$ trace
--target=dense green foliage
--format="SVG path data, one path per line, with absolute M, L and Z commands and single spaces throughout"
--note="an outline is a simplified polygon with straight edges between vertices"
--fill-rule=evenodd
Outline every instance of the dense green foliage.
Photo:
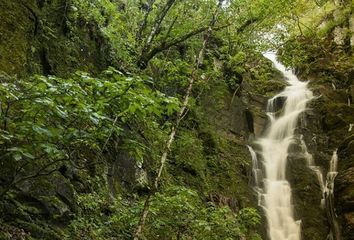
M 201 201 L 195 191 L 182 187 L 170 187 L 162 193 L 158 193 L 153 199 L 151 203 L 151 217 L 146 225 L 145 239 L 234 239 L 246 235 L 251 236 L 249 231 L 260 221 L 259 217 L 254 209 L 245 208 L 236 215 L 227 207 L 218 208 L 210 204 L 206 206 Z M 69 239 L 81 239 L 87 237 L 91 239 L 131 239 L 135 226 L 138 221 L 138 213 L 142 211 L 143 202 L 130 203 L 122 198 L 115 199 L 113 204 L 103 196 L 96 194 L 90 194 L 79 197 L 79 202 L 81 209 L 80 217 L 73 221 L 69 227 L 70 231 L 66 238 Z M 252 239 L 258 239 L 256 235 L 252 235 Z
M 144 196 L 150 194 L 168 134 L 174 124 L 190 79 L 195 78 L 195 85 L 191 93 L 188 109 L 183 116 L 164 171 L 160 191 L 152 196 L 150 211 L 143 234 L 144 239 L 260 239 L 255 230 L 261 219 L 251 203 L 252 194 L 248 186 L 250 161 L 245 142 L 253 130 L 240 127 L 236 132 L 230 132 L 232 118 L 244 113 L 247 109 L 233 109 L 237 101 L 250 96 L 267 95 L 284 87 L 279 75 L 259 52 L 270 47 L 281 47 L 280 56 L 286 65 L 299 68 L 304 74 L 326 65 L 325 70 L 343 72 L 353 67 L 347 47 L 337 48 L 328 37 L 336 26 L 344 24 L 351 11 L 342 7 L 342 17 L 329 20 L 323 28 L 316 30 L 325 15 L 334 10 L 332 1 L 308 1 L 276 0 L 266 1 L 243 0 L 225 1 L 221 8 L 211 35 L 206 42 L 205 34 L 218 6 L 218 1 L 172 0 L 127 1 L 123 0 L 54 0 L 32 2 L 27 5 L 11 3 L 9 9 L 30 9 L 35 41 L 27 44 L 24 52 L 29 52 L 27 75 L 22 73 L 17 76 L 0 73 L 0 223 L 5 239 L 23 233 L 29 239 L 131 239 L 142 211 Z M 201 63 L 195 68 L 196 57 L 204 43 L 208 44 Z M 308 19 L 308 11 L 319 8 L 316 18 Z M 25 63 L 21 62 L 8 72 L 13 73 Z M 331 66 L 322 63 L 343 62 L 347 64 Z M 17 57 L 21 44 L 13 51 Z M 327 49 L 339 51 L 332 55 Z M 275 38 L 270 41 L 265 33 Z M 108 69 L 98 74 L 101 69 Z
M 316 72 L 330 73 L 330 77 L 323 73 L 324 80 L 330 80 L 334 77 L 338 77 L 341 73 L 350 72 L 353 67 L 352 50 L 352 45 L 351 41 L 353 28 L 352 24 L 351 14 L 354 8 L 353 2 L 345 1 L 341 4 L 337 5 L 331 1 L 321 1 L 321 5 L 317 5 L 313 2 L 308 2 L 304 1 L 299 9 L 295 13 L 297 16 L 296 20 L 288 22 L 284 24 L 290 34 L 286 37 L 286 41 L 280 47 L 280 59 L 288 66 L 294 67 L 298 69 L 304 74 L 308 74 Z
M 204 34 L 217 6 L 217 1 L 95 1 L 71 0 L 62 2 L 39 3 L 39 8 L 48 11 L 60 10 L 62 17 L 32 10 L 37 26 L 38 39 L 30 48 L 31 55 L 40 54 L 40 66 L 31 63 L 31 70 L 41 69 L 44 75 L 57 74 L 61 76 L 29 76 L 18 78 L 2 73 L 0 88 L 1 113 L 0 164 L 0 195 L 3 200 L 0 205 L 4 226 L 0 229 L 5 232 L 4 238 L 15 236 L 25 230 L 24 236 L 30 239 L 29 231 L 35 239 L 105 239 L 131 239 L 142 211 L 144 193 L 149 192 L 151 180 L 156 174 L 159 156 L 163 150 L 168 132 L 175 119 L 175 115 L 192 73 L 195 56 L 201 47 Z M 252 239 L 260 238 L 252 231 L 259 222 L 259 217 L 255 210 L 250 208 L 238 209 L 249 205 L 248 197 L 235 195 L 245 193 L 247 183 L 238 166 L 247 167 L 244 149 L 230 140 L 224 140 L 210 127 L 202 110 L 200 95 L 219 85 L 221 90 L 213 94 L 219 97 L 240 87 L 243 75 L 250 67 L 245 62 L 253 62 L 245 56 L 252 51 L 248 41 L 242 35 L 256 20 L 263 21 L 267 15 L 259 9 L 266 8 L 271 11 L 269 3 L 246 1 L 231 1 L 220 13 L 201 68 L 194 73 L 197 80 L 186 119 L 173 147 L 169 169 L 164 175 L 163 190 L 152 197 L 150 213 L 144 232 L 144 239 Z M 95 73 L 97 69 L 91 71 L 90 66 L 95 65 L 91 55 L 96 46 L 101 58 L 115 66 L 95 76 L 82 72 L 71 73 L 65 71 L 82 65 L 80 55 L 92 62 L 82 69 Z M 129 167 L 124 169 L 130 177 L 121 176 L 119 181 L 106 179 L 107 169 L 117 163 L 117 159 L 130 159 Z M 238 198 L 243 206 L 230 206 L 225 202 L 215 202 L 209 196 L 211 192 L 218 193 L 223 200 Z M 63 61 L 50 55 L 54 38 L 59 46 L 54 45 L 57 52 L 62 50 L 69 56 Z M 15 204 L 19 211 L 14 211 L 6 206 Z M 52 227 L 63 221 L 68 227 Z M 215 65 L 215 61 L 226 62 L 220 68 Z M 228 178 L 237 179 L 228 187 Z M 30 203 L 23 201 L 22 196 L 31 199 Z M 263 72 L 256 79 L 265 80 Z M 221 100 L 216 109 L 223 108 Z M 24 6 L 30 9 L 34 6 L 30 4 Z M 82 40 L 84 45 L 76 48 Z M 10 7 L 15 9 L 15 3 Z M 225 82 L 217 80 L 224 78 Z
M 69 79 L 39 76 L 24 80 L 14 82 L 3 76 L 1 88 L 2 116 L 1 114 L 2 130 L 1 137 L 2 155 L 1 164 L 7 166 L 2 168 L 5 183 L 11 186 L 32 178 L 51 173 L 64 163 L 69 161 L 76 165 L 90 164 L 86 161 L 97 161 L 95 165 L 100 162 L 110 137 L 118 138 L 123 135 L 123 128 L 128 124 L 145 125 L 138 120 L 150 121 L 148 127 L 154 128 L 154 131 L 160 131 L 155 127 L 159 117 L 171 115 L 178 107 L 178 101 L 174 98 L 167 97 L 160 92 L 151 90 L 147 85 L 148 81 L 137 77 L 126 77 L 113 69 L 109 69 L 96 79 L 84 73 L 78 73 Z M 143 151 L 145 147 L 126 136 L 124 141 L 130 143 L 122 146 L 139 161 L 143 161 Z M 34 165 L 42 166 L 34 173 L 26 174 L 30 171 L 26 168 Z M 86 149 L 78 153 L 77 149 Z

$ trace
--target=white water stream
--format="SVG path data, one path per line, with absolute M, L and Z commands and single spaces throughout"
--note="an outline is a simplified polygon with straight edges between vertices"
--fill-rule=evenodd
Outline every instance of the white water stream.
M 247 146 L 251 155 L 252 161 L 252 172 L 254 180 L 254 191 L 256 192 L 258 201 L 258 206 L 261 206 L 261 202 L 262 192 L 260 180 L 262 180 L 263 176 L 262 175 L 262 170 L 258 161 L 257 155 L 253 148 L 251 146 Z
M 307 87 L 307 82 L 302 82 L 290 71 L 277 61 L 275 53 L 267 53 L 263 56 L 271 60 L 276 68 L 283 73 L 288 85 L 283 91 L 268 101 L 267 111 L 271 121 L 269 128 L 265 136 L 257 141 L 260 145 L 262 149 L 260 153 L 262 157 L 265 171 L 265 175 L 263 181 L 263 194 L 262 205 L 265 210 L 268 226 L 268 233 L 270 240 L 300 240 L 301 236 L 300 225 L 301 221 L 294 220 L 293 208 L 291 196 L 291 188 L 289 183 L 286 178 L 286 171 L 288 152 L 288 147 L 292 142 L 299 115 L 305 111 L 307 102 L 313 98 L 313 94 Z M 287 99 L 280 114 L 275 111 L 280 110 L 275 108 L 275 100 L 280 97 Z
M 322 194 L 323 199 L 321 201 L 320 206 L 323 208 L 325 208 L 325 201 L 324 197 L 325 187 L 325 183 L 324 181 L 322 169 L 319 166 L 315 165 L 315 163 L 312 154 L 309 153 L 305 142 L 303 138 L 303 135 L 301 135 L 300 138 L 300 146 L 304 155 L 305 159 L 307 160 L 308 166 L 316 175 L 318 181 Z
M 337 170 L 338 161 L 337 148 L 333 153 L 331 159 L 328 174 L 327 172 L 326 184 L 325 184 L 323 200 L 325 203 L 326 211 L 330 226 L 330 232 L 328 236 L 328 240 L 341 240 L 341 233 L 337 219 L 337 216 L 335 212 L 334 197 L 334 181 L 338 173 Z

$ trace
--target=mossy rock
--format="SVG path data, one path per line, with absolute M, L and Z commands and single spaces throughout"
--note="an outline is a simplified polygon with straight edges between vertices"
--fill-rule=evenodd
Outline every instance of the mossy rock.
M 329 230 L 325 213 L 321 207 L 322 192 L 316 175 L 307 165 L 307 161 L 301 153 L 295 152 L 289 155 L 287 170 L 287 174 L 292 190 L 295 219 L 301 219 L 302 223 L 301 224 L 303 239 L 314 239 L 319 240 L 326 239 Z
M 79 19 L 71 22 L 67 17 L 70 13 L 69 1 L 63 0 L 41 1 L 30 1 L 12 0 L 12 1 L 0 1 L 0 71 L 4 71 L 10 75 L 17 75 L 21 77 L 36 74 L 66 76 L 78 70 L 86 71 L 96 74 L 100 72 L 110 65 L 109 54 L 110 43 L 103 36 L 95 22 L 86 22 Z
M 17 219 L 14 224 L 20 228 L 25 230 L 26 232 L 30 233 L 31 238 L 29 239 L 38 240 L 60 240 L 64 239 L 63 232 L 59 229 L 53 229 L 53 227 L 50 227 L 47 223 L 37 222 L 28 222 Z
M 28 68 L 28 61 L 27 57 L 34 34 L 35 28 L 34 18 L 32 14 L 28 9 L 33 7 L 33 5 L 25 3 L 21 1 L 13 0 L 15 1 L 1 1 L 0 4 L 0 71 L 4 71 L 12 75 L 22 73 Z

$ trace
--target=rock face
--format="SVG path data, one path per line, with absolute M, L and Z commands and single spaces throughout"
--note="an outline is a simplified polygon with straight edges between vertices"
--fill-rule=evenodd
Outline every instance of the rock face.
M 345 43 L 346 33 L 348 30 L 349 29 L 338 27 L 336 27 L 333 32 L 334 36 L 334 42 L 338 45 L 344 45 Z
M 111 64 L 109 57 L 109 47 L 107 41 L 94 23 L 71 19 L 74 9 L 69 6 L 70 1 L 60 0 L 14 0 L 8 1 L 0 1 L 0 77 L 4 72 L 9 76 L 26 77 L 34 74 L 47 75 L 55 75 L 64 77 L 78 70 L 86 71 L 94 74 L 99 73 Z M 60 169 L 49 176 L 42 176 L 35 181 L 29 180 L 17 185 L 9 197 L 0 196 L 0 239 L 30 239 L 29 235 L 34 239 L 62 239 L 61 232 L 62 224 L 67 225 L 79 209 L 78 204 L 77 194 L 91 191 L 94 187 L 92 183 L 94 169 L 84 169 L 75 167 L 71 165 L 63 165 Z M 134 177 L 135 172 L 119 170 L 125 174 L 125 177 L 115 171 L 113 183 L 117 186 L 115 190 L 121 186 L 124 181 L 130 178 L 130 172 Z M 2 191 L 2 182 L 10 177 L 0 169 L 0 188 Z M 124 165 L 125 158 L 121 157 L 117 159 L 119 167 Z
M 310 80 L 310 87 L 316 97 L 308 106 L 308 110 L 303 116 L 296 131 L 303 137 L 309 152 L 313 157 L 314 163 L 321 171 L 325 182 L 333 150 L 338 149 L 338 172 L 334 184 L 334 212 L 340 225 L 342 238 L 346 240 L 354 239 L 353 214 L 352 203 L 354 199 L 352 192 L 354 188 L 353 179 L 353 145 L 352 141 L 354 116 L 353 97 L 353 38 L 354 34 L 353 27 L 353 4 L 349 1 L 339 1 L 339 5 L 318 23 L 317 33 L 321 35 L 323 39 L 308 37 L 293 39 L 292 43 L 280 51 L 280 55 L 287 56 L 283 59 L 284 63 L 291 58 L 290 65 L 299 70 L 302 79 Z M 321 194 L 319 182 L 314 174 L 304 167 L 306 163 L 297 139 L 289 158 L 289 174 L 293 190 L 294 203 L 297 214 L 302 220 L 303 239 L 327 239 L 327 235 L 330 231 L 330 222 L 327 218 L 326 213 L 320 209 Z M 299 46 L 301 50 L 292 52 L 293 44 Z M 325 49 L 331 49 L 331 53 L 321 50 L 319 44 Z M 309 58 L 305 60 L 304 54 Z M 310 205 L 305 206 L 304 202 Z
M 336 179 L 335 183 L 336 209 L 341 223 L 343 239 L 354 239 L 354 136 L 352 132 L 351 135 L 345 139 L 340 145 L 338 150 L 339 154 L 339 173 Z
M 327 153 L 323 152 L 323 147 L 327 148 L 328 140 L 323 132 L 321 119 L 319 117 L 318 109 L 313 109 L 311 106 L 318 104 L 318 98 L 312 101 L 308 110 L 300 116 L 295 133 L 294 143 L 289 147 L 287 168 L 286 173 L 287 177 L 292 189 L 292 193 L 295 217 L 296 221 L 301 219 L 301 227 L 302 239 L 321 240 L 326 239 L 329 232 L 329 226 L 325 210 L 321 207 L 321 203 L 323 196 L 321 185 L 315 172 L 309 168 L 308 158 L 307 154 L 301 146 L 301 135 L 307 144 L 308 150 L 313 155 L 316 165 L 327 166 L 322 168 L 327 169 L 332 152 L 328 151 Z M 286 99 L 280 98 L 275 101 L 275 107 L 280 114 Z M 265 129 L 267 120 L 264 120 L 263 129 Z M 318 145 L 325 144 L 325 146 Z M 265 108 L 262 110 L 265 112 Z
M 334 191 L 335 195 L 335 212 L 340 223 L 343 239 L 353 239 L 354 235 L 354 211 L 354 156 L 354 138 L 353 131 L 350 127 L 354 120 L 354 109 L 352 105 L 348 106 L 348 101 L 352 96 L 351 90 L 354 82 L 350 82 L 345 89 L 334 89 L 329 83 L 328 85 L 318 84 L 315 79 L 311 81 L 311 88 L 317 97 L 309 104 L 308 109 L 299 120 L 294 143 L 289 149 L 287 172 L 288 179 L 291 184 L 293 195 L 293 200 L 296 219 L 301 219 L 302 233 L 302 239 L 320 240 L 326 239 L 330 231 L 331 231 L 326 212 L 321 205 L 323 194 L 323 190 L 317 175 L 309 167 L 307 157 L 304 151 L 301 147 L 300 136 L 303 136 L 304 142 L 306 143 L 308 152 L 312 155 L 315 165 L 320 168 L 323 176 L 323 181 L 325 181 L 333 151 L 338 148 L 339 161 L 338 162 L 338 174 L 335 181 Z M 281 103 L 279 103 L 279 109 L 281 109 Z
M 338 175 L 335 180 L 335 194 L 336 212 L 341 225 L 343 239 L 347 240 L 354 239 L 354 131 L 353 127 L 354 119 L 354 107 L 353 103 L 354 95 L 354 81 L 351 68 L 347 73 L 349 75 L 348 79 L 340 79 L 345 81 L 346 85 L 340 89 L 333 91 L 336 97 L 332 97 L 329 106 L 331 107 L 327 114 L 330 121 L 326 121 L 328 125 L 326 128 L 330 138 L 335 146 L 338 150 Z M 347 32 L 347 36 L 350 40 L 350 46 L 354 47 L 354 16 L 353 11 L 347 16 L 348 21 L 347 25 L 349 29 Z M 351 52 L 351 58 L 353 55 Z
M 353 152 L 352 132 L 348 131 L 350 125 L 354 120 L 354 108 L 348 105 L 346 91 L 343 89 L 334 89 L 329 85 L 318 85 L 314 79 L 311 84 L 314 92 L 320 97 L 312 101 L 309 107 L 309 111 L 305 114 L 303 122 L 298 130 L 303 135 L 309 151 L 313 156 L 316 165 L 321 168 L 324 180 L 329 169 L 330 161 L 333 150 L 338 149 L 339 160 L 338 161 L 338 174 L 336 178 L 334 187 L 335 199 L 335 212 L 341 225 L 343 239 L 353 239 L 353 206 L 354 196 L 352 192 L 354 180 L 353 169 L 354 165 Z M 291 155 L 290 166 L 294 191 L 294 201 L 297 211 L 303 220 L 304 239 L 325 239 L 330 230 L 326 218 L 325 212 L 320 208 L 321 198 L 321 190 L 315 175 L 308 168 L 304 167 L 298 170 L 300 164 L 306 167 L 306 163 L 301 159 L 299 164 Z M 295 152 L 295 159 L 298 159 L 299 153 Z M 349 89 L 353 86 L 351 82 Z
M 248 73 L 244 74 L 236 89 L 230 89 L 225 82 L 219 81 L 212 84 L 213 88 L 199 98 L 197 112 L 202 116 L 187 115 L 188 121 L 195 124 L 192 131 L 189 126 L 182 126 L 183 130 L 196 138 L 203 161 L 188 165 L 183 161 L 184 153 L 174 148 L 168 180 L 194 187 L 206 195 L 206 200 L 218 205 L 228 205 L 234 210 L 247 206 L 256 206 L 257 202 L 251 187 L 251 159 L 245 144 L 262 135 L 267 123 L 265 111 L 268 96 L 274 91 L 279 92 L 284 86 L 280 76 L 271 71 L 265 79 L 257 79 Z M 111 64 L 106 39 L 100 34 L 95 25 L 87 22 L 75 22 L 77 29 L 71 29 L 63 19 L 70 16 L 75 9 L 62 7 L 65 1 L 58 0 L 44 1 L 0 0 L 0 70 L 19 77 L 34 74 L 65 76 L 75 70 L 82 70 L 97 73 Z M 149 177 L 143 166 L 136 166 L 134 159 L 124 152 L 114 152 L 114 158 L 108 160 L 105 172 L 96 173 L 94 169 L 79 169 L 72 166 L 63 166 L 50 177 L 44 177 L 39 183 L 29 181 L 18 186 L 16 197 L 0 201 L 0 211 L 8 226 L 0 224 L 0 231 L 11 232 L 13 237 L 22 236 L 28 237 L 28 231 L 35 239 L 63 239 L 59 234 L 63 223 L 67 224 L 78 209 L 76 194 L 88 192 L 98 187 L 92 186 L 90 180 L 99 174 L 107 178 L 107 187 L 112 196 L 125 191 L 136 194 L 146 194 Z M 310 86 L 318 97 L 312 101 L 307 112 L 303 115 L 297 130 L 298 136 L 303 135 L 309 151 L 313 156 L 316 165 L 320 166 L 325 177 L 333 150 L 338 149 L 338 175 L 335 182 L 335 196 L 336 212 L 341 225 L 344 240 L 354 239 L 354 127 L 350 128 L 354 121 L 354 108 L 352 103 L 354 99 L 353 70 L 342 73 L 334 74 L 336 77 L 324 83 L 318 76 L 313 78 Z M 288 174 L 293 192 L 296 219 L 302 219 L 303 240 L 326 240 L 329 229 L 325 211 L 320 207 L 322 196 L 321 188 L 316 175 L 309 169 L 298 138 L 292 147 L 289 155 Z M 352 14 L 348 26 L 340 26 L 333 31 L 334 42 L 342 46 L 348 37 L 345 33 L 350 32 L 351 46 L 354 46 L 354 15 Z M 255 61 L 247 64 L 257 71 L 256 66 L 266 66 L 270 67 L 269 63 Z M 278 99 L 277 104 L 280 110 L 285 99 Z M 216 68 L 221 69 L 223 62 L 215 62 Z M 191 158 L 197 153 L 193 152 L 186 155 Z M 336 90 L 332 86 L 332 82 L 336 84 Z M 261 230 L 265 232 L 265 224 Z
M 309 103 L 307 111 L 300 117 L 296 131 L 296 138 L 293 144 L 289 149 L 287 172 L 288 179 L 291 185 L 293 193 L 293 201 L 296 219 L 301 219 L 302 235 L 302 239 L 306 240 L 311 239 L 319 240 L 326 239 L 331 230 L 326 210 L 321 206 L 323 195 L 323 185 L 314 171 L 309 168 L 308 157 L 301 146 L 301 137 L 307 145 L 307 150 L 312 156 L 314 161 L 314 165 L 318 166 L 322 173 L 322 181 L 325 182 L 327 173 L 329 171 L 330 161 L 334 150 L 338 149 L 339 160 L 338 163 L 338 174 L 335 181 L 334 189 L 335 199 L 334 197 L 335 207 L 334 211 L 338 217 L 341 228 L 343 239 L 353 239 L 353 204 L 354 200 L 353 195 L 353 191 L 354 187 L 353 182 L 354 177 L 353 172 L 354 163 L 353 154 L 353 130 L 351 126 L 354 121 L 354 110 L 351 100 L 353 96 L 352 90 L 353 86 L 353 79 L 349 79 L 341 74 L 336 73 L 334 78 L 326 83 L 319 77 L 313 74 L 310 83 L 310 87 L 316 97 Z M 342 82 L 333 88 L 331 82 Z M 279 100 L 279 111 L 281 111 L 282 105 L 281 100 Z M 309 78 L 304 75 L 304 79 Z
M 295 216 L 296 219 L 301 219 L 301 227 L 302 239 L 310 239 L 317 240 L 326 239 L 329 230 L 325 213 L 325 211 L 321 208 L 322 192 L 318 179 L 314 172 L 308 167 L 308 163 L 306 157 L 301 149 L 299 148 L 300 142 L 297 141 L 296 144 L 291 147 L 288 158 L 287 175 L 292 188 Z
M 224 81 L 218 81 L 208 93 L 202 95 L 198 104 L 200 116 L 187 115 L 188 121 L 196 124 L 195 130 L 190 130 L 188 126 L 181 126 L 182 130 L 193 135 L 200 146 L 202 158 L 195 159 L 202 162 L 186 164 L 182 151 L 174 149 L 171 158 L 176 161 L 171 164 L 169 171 L 171 181 L 192 187 L 205 195 L 207 200 L 219 206 L 228 205 L 232 210 L 236 211 L 243 207 L 256 206 L 256 200 L 250 185 L 251 176 L 250 172 L 251 158 L 246 145 L 248 140 L 260 135 L 266 123 L 264 112 L 266 97 L 254 92 L 254 87 L 263 87 L 262 91 L 272 91 L 275 82 L 281 89 L 282 83 L 278 81 L 271 83 L 265 82 L 264 86 L 252 83 L 252 77 L 245 77 L 238 92 L 230 89 Z M 65 76 L 77 70 L 87 71 L 96 74 L 111 64 L 108 44 L 93 23 L 80 21 L 72 22 L 76 28 L 71 29 L 66 20 L 70 21 L 73 9 L 64 5 L 70 1 L 58 0 L 45 1 L 37 0 L 0 1 L 0 72 L 23 77 L 35 74 Z M 58 171 L 37 181 L 26 181 L 18 186 L 9 199 L 0 199 L 0 239 L 6 232 L 7 239 L 15 239 L 17 235 L 30 236 L 34 239 L 63 239 L 62 231 L 78 211 L 78 194 L 98 192 L 104 188 L 113 197 L 122 193 L 144 195 L 148 191 L 149 175 L 144 166 L 137 166 L 135 160 L 123 151 L 121 152 L 111 152 L 107 159 L 107 165 L 98 170 L 87 158 L 88 166 L 62 165 Z M 0 183 L 7 177 L 0 169 Z M 193 158 L 194 152 L 186 156 Z M 97 183 L 97 177 L 103 182 Z
M 68 24 L 72 9 L 66 6 L 66 2 L 61 0 L 47 1 L 41 1 L 29 0 L 25 1 L 17 0 L 0 2 L 0 71 L 4 71 L 10 75 L 15 74 L 19 76 L 24 76 L 28 74 L 32 74 L 57 75 L 62 76 L 79 69 L 82 70 L 97 73 L 104 69 L 109 63 L 107 59 L 108 54 L 105 45 L 106 40 L 101 35 L 95 25 L 83 22 L 79 23 L 73 22 L 72 25 L 77 25 L 79 30 L 71 29 Z

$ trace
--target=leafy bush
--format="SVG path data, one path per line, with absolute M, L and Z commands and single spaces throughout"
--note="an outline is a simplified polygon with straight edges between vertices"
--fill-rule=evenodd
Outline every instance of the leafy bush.
M 173 114 L 178 108 L 179 104 L 177 99 L 169 97 L 148 87 L 149 80 L 138 77 L 126 76 L 111 68 L 98 77 L 92 77 L 85 73 L 79 72 L 68 79 L 64 79 L 52 76 L 47 77 L 37 76 L 27 79 L 17 80 L 9 78 L 4 75 L 1 77 L 0 90 L 1 113 L 0 118 L 0 152 L 2 156 L 1 161 L 1 174 L 8 181 L 5 185 L 2 194 L 15 185 L 32 178 L 50 174 L 65 162 L 70 162 L 76 166 L 89 163 L 95 165 L 101 159 L 104 149 L 113 137 L 118 138 L 123 138 L 129 143 L 125 148 L 138 160 L 142 161 L 143 155 L 141 149 L 145 146 L 135 139 L 134 135 L 123 135 L 123 128 L 130 124 L 136 123 L 158 131 L 157 122 L 163 117 Z
M 158 193 L 152 197 L 150 208 L 150 213 L 144 229 L 144 239 L 203 239 L 210 240 L 241 239 L 241 237 L 252 236 L 257 240 L 257 235 L 252 235 L 252 228 L 259 224 L 260 218 L 255 209 L 245 208 L 235 214 L 227 207 L 216 207 L 211 204 L 205 205 L 196 192 L 188 188 L 177 186 L 171 186 L 161 193 Z M 88 194 L 80 197 L 80 205 L 83 210 L 82 215 L 73 221 L 70 225 L 67 239 L 95 239 L 131 239 L 135 228 L 139 219 L 139 214 L 142 210 L 143 206 L 143 202 L 130 203 L 122 198 L 118 198 L 114 203 L 110 203 L 105 197 L 97 194 Z

